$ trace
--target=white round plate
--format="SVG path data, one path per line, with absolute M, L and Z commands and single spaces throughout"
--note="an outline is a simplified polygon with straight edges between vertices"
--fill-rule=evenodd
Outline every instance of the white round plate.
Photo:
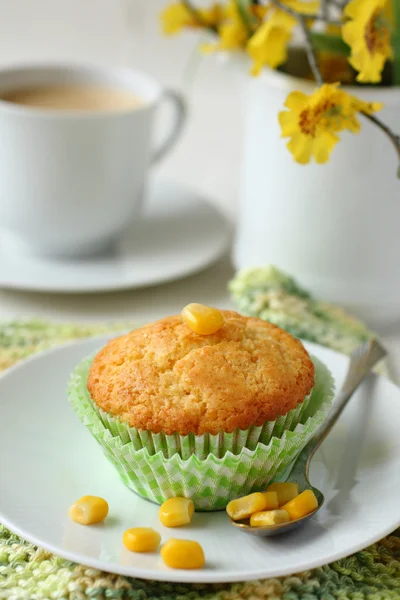
M 168 530 L 158 521 L 158 506 L 140 498 L 125 487 L 97 444 L 72 411 L 66 399 L 66 388 L 69 374 L 78 361 L 104 344 L 106 338 L 97 338 L 61 347 L 28 360 L 0 377 L 0 521 L 20 536 L 65 558 L 110 572 L 147 579 L 187 582 L 227 582 L 280 576 L 299 572 L 331 562 L 363 548 L 388 534 L 400 525 L 399 497 L 400 493 L 400 389 L 382 377 L 371 377 L 354 397 L 325 443 L 312 462 L 311 481 L 323 491 L 327 502 L 315 519 L 292 533 L 272 538 L 258 538 L 244 534 L 231 526 L 224 511 L 195 514 L 192 525 Z M 195 571 L 171 570 L 164 566 L 158 553 L 134 554 L 124 549 L 121 540 L 124 530 L 136 526 L 151 526 L 161 533 L 163 542 L 172 537 L 198 540 L 204 548 L 207 564 L 204 569 Z M 103 524 L 87 527 L 81 526 L 69 520 L 66 513 L 73 501 L 86 494 L 103 496 L 110 504 L 110 514 Z M 342 382 L 348 361 L 344 356 L 307 342 L 306 347 L 324 361 L 332 371 L 339 386 Z
M 93 259 L 69 260 L 54 260 L 18 254 L 8 250 L 6 241 L 0 239 L 0 287 L 34 291 L 72 293 L 110 291 L 143 287 L 162 283 L 184 277 L 207 267 L 219 258 L 227 249 L 230 239 L 230 226 L 222 214 L 197 193 L 179 184 L 154 177 L 149 183 L 149 187 L 144 203 L 145 207 L 143 220 L 125 233 L 112 253 Z

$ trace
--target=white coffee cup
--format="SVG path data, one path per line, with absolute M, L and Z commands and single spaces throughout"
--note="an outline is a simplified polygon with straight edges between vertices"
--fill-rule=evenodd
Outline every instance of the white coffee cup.
M 99 253 L 115 241 L 139 217 L 149 166 L 161 158 L 178 138 L 185 116 L 185 106 L 180 94 L 164 89 L 153 78 L 131 69 L 40 64 L 9 68 L 0 71 L 0 97 L 9 90 L 41 85 L 95 85 L 128 91 L 142 100 L 138 106 L 125 109 L 99 111 L 44 109 L 0 100 L 0 235 L 9 249 L 54 257 L 81 256 Z M 172 101 L 176 114 L 167 138 L 157 149 L 152 148 L 152 129 L 156 109 L 163 100 Z

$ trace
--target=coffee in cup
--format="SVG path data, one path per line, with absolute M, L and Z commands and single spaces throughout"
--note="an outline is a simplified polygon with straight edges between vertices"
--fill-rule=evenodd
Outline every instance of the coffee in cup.
M 6 91 L 0 96 L 0 100 L 14 104 L 35 108 L 51 110 L 103 111 L 124 111 L 136 108 L 143 102 L 140 97 L 130 91 L 117 88 L 94 85 L 75 84 L 67 85 L 41 85 L 17 88 Z

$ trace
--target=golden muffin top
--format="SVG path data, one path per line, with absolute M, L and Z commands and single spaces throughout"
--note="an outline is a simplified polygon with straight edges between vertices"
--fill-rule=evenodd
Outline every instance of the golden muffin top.
M 193 332 L 183 321 L 181 316 L 168 317 L 110 341 L 95 357 L 90 369 L 87 386 L 92 399 L 99 407 L 135 428 L 168 434 L 178 433 L 182 435 L 227 432 L 262 425 L 265 421 L 274 420 L 294 408 L 309 394 L 314 384 L 314 366 L 301 342 L 273 324 L 254 318 L 245 317 L 231 311 L 221 311 L 224 319 L 222 327 L 212 335 L 201 335 Z

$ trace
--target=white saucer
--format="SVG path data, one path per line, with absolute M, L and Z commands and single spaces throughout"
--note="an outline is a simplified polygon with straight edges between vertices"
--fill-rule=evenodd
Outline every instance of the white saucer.
M 71 344 L 35 357 L 10 370 L 0 378 L 0 519 L 8 528 L 30 541 L 70 560 L 107 571 L 145 579 L 186 582 L 228 582 L 280 576 L 301 572 L 331 562 L 360 550 L 388 534 L 400 525 L 399 499 L 400 493 L 400 389 L 382 377 L 371 377 L 354 397 L 311 465 L 311 481 L 323 491 L 327 501 L 315 518 L 294 532 L 273 538 L 258 538 L 244 534 L 230 525 L 225 511 L 195 514 L 192 524 L 181 528 L 168 529 L 160 525 L 157 506 L 137 496 L 122 484 L 113 466 L 107 461 L 98 445 L 72 411 L 66 399 L 66 387 L 70 371 L 81 359 L 104 345 L 106 337 Z M 122 545 L 122 534 L 128 527 L 149 526 L 159 530 L 163 542 L 172 537 L 194 539 L 202 543 L 207 561 L 205 569 L 194 571 L 170 570 L 162 562 L 159 553 L 137 554 L 128 552 Z M 85 494 L 102 495 L 110 504 L 110 514 L 103 524 L 87 527 L 78 525 L 67 518 L 68 506 Z M 342 383 L 348 362 L 344 356 L 307 342 L 306 347 L 329 366 L 339 387 Z
M 33 291 L 70 293 L 110 291 L 143 287 L 178 279 L 203 269 L 218 259 L 227 248 L 230 240 L 230 226 L 219 211 L 198 194 L 179 184 L 155 178 L 149 184 L 143 221 L 135 228 L 125 234 L 112 255 L 92 259 L 69 261 L 53 260 L 10 253 L 0 239 L 0 287 Z

